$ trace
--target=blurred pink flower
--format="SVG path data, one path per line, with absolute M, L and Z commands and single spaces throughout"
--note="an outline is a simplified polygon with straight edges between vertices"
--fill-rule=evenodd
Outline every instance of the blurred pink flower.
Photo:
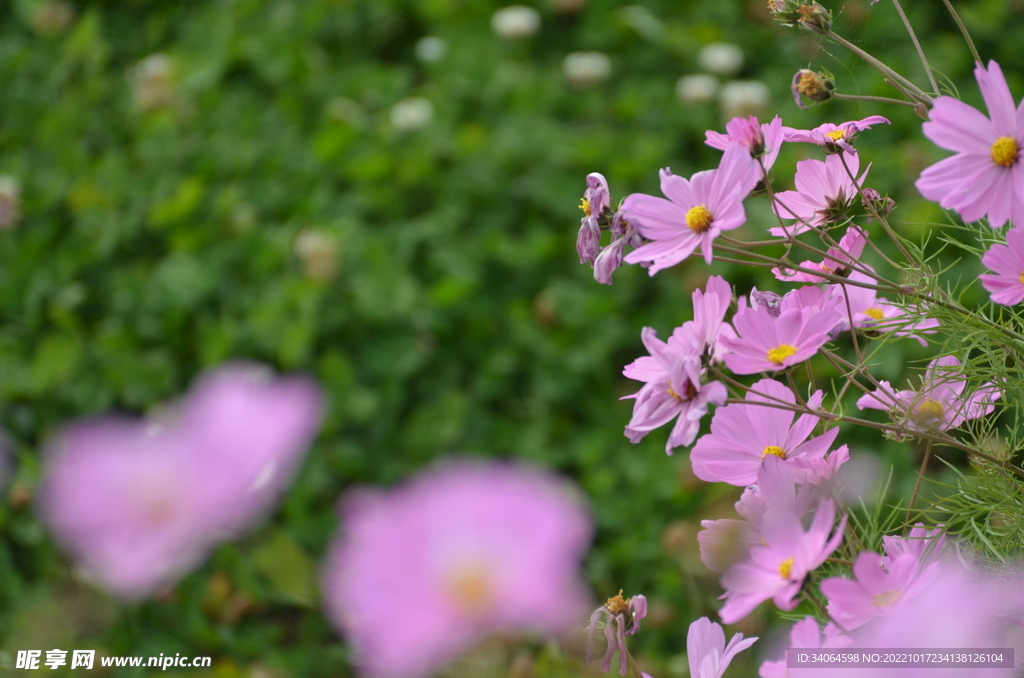
M 803 414 L 794 421 L 795 412 L 777 407 L 775 405 L 797 405 L 794 395 L 788 387 L 772 379 L 762 379 L 754 384 L 744 397 L 749 404 L 733 403 L 717 409 L 711 423 L 711 431 L 698 440 L 690 454 L 694 473 L 697 477 L 710 482 L 724 482 L 738 486 L 750 485 L 756 481 L 763 462 L 767 456 L 774 456 L 789 463 L 797 459 L 822 459 L 840 431 L 837 427 L 809 440 L 808 439 L 820 419 L 812 414 Z M 811 409 L 819 408 L 824 394 L 819 389 L 807 403 Z
M 705 132 L 707 145 L 725 152 L 731 143 L 738 143 L 747 148 L 755 166 L 757 179 L 762 181 L 761 163 L 766 171 L 772 167 L 782 146 L 784 129 L 781 118 L 776 115 L 770 123 L 760 124 L 756 117 L 752 115 L 747 118 L 735 117 L 726 124 L 726 135 L 709 129 Z
M 796 191 L 783 191 L 775 194 L 772 207 L 776 214 L 784 220 L 797 219 L 796 223 L 783 227 L 774 227 L 769 230 L 773 235 L 785 237 L 798 235 L 815 227 L 836 223 L 844 219 L 866 177 L 870 167 L 854 182 L 851 177 L 856 177 L 859 170 L 859 156 L 855 154 L 834 154 L 826 157 L 825 161 L 810 159 L 797 162 L 795 180 Z
M 703 369 L 701 365 L 702 341 L 696 337 L 693 323 L 689 323 L 677 329 L 666 343 L 659 340 L 653 328 L 644 328 L 641 335 L 644 344 L 651 355 L 639 358 L 625 367 L 623 373 L 627 378 L 646 382 L 639 392 L 625 397 L 635 399 L 633 415 L 624 432 L 632 443 L 637 443 L 651 431 L 664 425 L 673 419 L 677 419 L 666 443 L 666 453 L 671 454 L 674 447 L 691 445 L 698 434 L 701 420 L 707 413 L 709 403 L 722 404 L 727 396 L 727 389 L 718 381 L 702 383 Z
M 850 274 L 852 264 L 858 261 L 864 249 L 868 236 L 867 232 L 855 225 L 849 227 L 836 247 L 828 248 L 825 259 L 821 262 L 805 261 L 799 265 L 803 268 L 817 270 L 831 275 L 846 276 Z M 826 282 L 825 278 L 813 274 L 800 271 L 790 271 L 779 267 L 771 269 L 777 279 L 792 282 L 802 282 L 817 283 Z
M 315 386 L 303 379 L 291 378 L 273 381 L 250 366 L 232 365 L 203 376 L 181 403 L 177 419 L 147 422 L 114 417 L 78 423 L 64 430 L 49 453 L 41 486 L 40 514 L 59 544 L 94 578 L 115 596 L 139 599 L 175 581 L 199 563 L 216 544 L 233 536 L 263 514 L 285 486 L 319 425 L 320 396 Z
M 736 374 L 754 374 L 760 372 L 781 370 L 791 365 L 801 363 L 817 353 L 822 346 L 829 341 L 829 334 L 837 322 L 836 315 L 809 308 L 794 308 L 783 310 L 775 318 L 768 309 L 740 307 L 733 319 L 733 324 L 739 336 L 735 338 L 721 338 L 721 344 L 732 353 L 725 355 L 723 359 L 727 367 Z
M 959 426 L 967 420 L 979 418 L 995 411 L 994 401 L 1001 397 L 1001 390 L 992 383 L 986 383 L 967 397 L 963 396 L 966 385 L 966 379 L 961 371 L 956 369 L 961 363 L 953 356 L 943 356 L 932 361 L 926 371 L 920 391 L 906 390 L 896 392 L 887 381 L 879 381 L 881 388 L 862 396 L 857 402 L 858 408 L 888 411 L 907 426 L 910 431 L 945 430 Z
M 802 526 L 800 517 L 787 510 L 772 510 L 766 517 L 761 529 L 764 545 L 751 548 L 749 560 L 737 564 L 728 570 L 720 582 L 727 591 L 720 597 L 727 601 L 719 613 L 724 623 L 731 624 L 743 619 L 762 602 L 772 597 L 780 609 L 788 611 L 796 606 L 796 597 L 806 576 L 822 564 L 841 542 L 846 522 L 845 515 L 833 533 L 835 518 L 835 504 L 824 498 L 817 507 L 810 527 L 806 532 Z
M 930 529 L 925 528 L 922 523 L 916 523 L 907 537 L 893 536 L 883 536 L 882 539 L 885 552 L 883 563 L 889 568 L 891 560 L 905 554 L 913 555 L 923 564 L 930 562 L 941 554 L 945 546 L 946 538 L 941 526 Z
M 1006 245 L 995 244 L 982 256 L 982 263 L 996 274 L 983 274 L 979 276 L 985 289 L 990 293 L 993 302 L 1004 305 L 1013 306 L 1024 300 L 1024 227 L 1010 229 L 1006 234 Z
M 327 614 L 353 647 L 361 672 L 382 678 L 422 677 L 487 636 L 500 632 L 536 631 L 554 633 L 571 628 L 585 608 L 586 595 L 578 579 L 580 563 L 592 532 L 586 510 L 567 484 L 538 470 L 497 463 L 460 461 L 441 465 L 388 492 L 365 491 L 349 496 L 344 504 L 343 525 L 329 552 L 323 575 Z
M 790 632 L 789 648 L 823 649 L 840 648 L 845 648 L 852 644 L 853 639 L 843 634 L 835 624 L 830 622 L 825 626 L 823 634 L 818 624 L 817 620 L 812 617 L 807 617 L 794 624 Z M 764 678 L 792 678 L 813 677 L 816 673 L 816 669 L 795 668 L 791 669 L 787 667 L 788 662 L 785 656 L 780 661 L 764 661 L 759 670 L 759 677 Z
M 745 639 L 742 633 L 734 634 L 726 645 L 724 632 L 719 624 L 711 622 L 707 617 L 703 617 L 690 624 L 687 639 L 687 656 L 691 678 L 721 678 L 734 657 L 740 652 L 752 646 L 759 638 L 755 637 Z
M 841 331 L 849 331 L 851 316 L 855 327 L 880 333 L 893 332 L 894 336 L 915 338 L 923 347 L 928 344 L 923 335 L 935 333 L 935 328 L 940 326 L 939 321 L 933 318 L 913 319 L 913 313 L 908 314 L 907 310 L 916 311 L 915 307 L 904 309 L 877 295 L 876 290 L 853 284 L 841 284 L 837 283 L 829 286 L 834 296 L 841 299 L 846 298 L 849 305 L 844 301 L 837 305 L 837 312 L 840 317 Z M 854 271 L 847 276 L 850 281 L 877 284 L 876 280 L 859 271 Z
M 803 130 L 787 127 L 782 127 L 785 142 L 804 142 L 817 144 L 828 152 L 833 153 L 844 151 L 851 153 L 857 153 L 851 144 L 857 134 L 877 124 L 890 124 L 889 120 L 881 116 L 875 115 L 856 121 L 851 121 L 839 124 L 826 123 L 811 130 Z
M 721 232 L 738 228 L 747 220 L 742 203 L 759 179 L 746 147 L 740 144 L 731 144 L 724 154 L 717 169 L 698 172 L 689 181 L 673 174 L 667 168 L 661 171 L 661 189 L 668 199 L 641 194 L 628 195 L 621 208 L 625 218 L 642 236 L 654 242 L 641 246 L 624 257 L 626 263 L 650 262 L 650 275 L 685 260 L 700 246 L 706 263 L 710 264 L 713 256 L 712 242 Z
M 924 564 L 911 552 L 885 558 L 876 553 L 864 552 L 858 555 L 853 567 L 854 580 L 836 577 L 821 581 L 820 589 L 829 601 L 827 609 L 830 617 L 848 631 L 858 628 L 874 618 L 891 614 L 913 599 L 929 586 L 938 573 L 939 563 Z
M 991 118 L 987 118 L 978 110 L 951 96 L 942 96 L 935 99 L 927 122 L 923 123 L 923 132 L 935 145 L 957 153 L 925 169 L 915 185 L 923 196 L 959 213 L 965 221 L 972 222 L 987 216 L 990 227 L 999 228 L 1009 220 L 1018 225 L 1024 225 L 1024 163 L 1020 162 L 1020 153 L 1024 138 L 1024 126 L 1019 123 L 1024 117 L 1024 105 L 1016 107 L 1000 67 L 995 61 L 990 61 L 987 69 L 978 63 L 975 69 L 975 75 Z

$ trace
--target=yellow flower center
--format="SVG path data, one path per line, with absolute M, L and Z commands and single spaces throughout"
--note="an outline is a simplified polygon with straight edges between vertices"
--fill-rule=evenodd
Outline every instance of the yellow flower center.
M 799 93 L 812 98 L 819 92 L 819 87 L 815 72 L 807 70 L 807 72 L 802 74 L 798 80 L 796 85 L 796 89 Z
M 772 455 L 784 460 L 787 458 L 785 450 L 781 447 L 769 445 L 770 446 L 765 447 L 761 455 L 762 460 L 768 455 Z
M 898 591 L 886 591 L 873 597 L 873 604 L 877 607 L 882 608 L 894 605 L 900 601 L 902 597 L 902 592 Z
M 625 614 L 628 610 L 629 599 L 623 598 L 621 589 L 616 596 L 609 598 L 605 604 L 605 608 L 613 615 Z
M 794 561 L 794 557 L 790 557 L 778 565 L 778 571 L 780 575 L 783 579 L 789 579 Z
M 991 147 L 991 153 L 993 161 L 1000 166 L 1007 167 L 1011 166 L 1018 160 L 1019 148 L 1015 138 L 1004 136 L 997 139 Z
M 457 571 L 447 581 L 447 591 L 451 600 L 457 608 L 469 615 L 477 615 L 491 607 L 494 601 L 495 593 L 491 577 L 480 567 L 469 567 Z
M 705 205 L 701 204 L 689 209 L 686 214 L 686 223 L 689 228 L 695 232 L 702 233 L 708 230 L 713 219 L 712 215 Z
M 1022 273 L 1019 279 L 1019 282 L 1024 283 L 1024 273 Z
M 935 400 L 926 400 L 920 404 L 917 411 L 918 417 L 924 419 L 938 419 L 942 417 L 944 412 L 944 406 L 939 402 Z
M 797 348 L 791 345 L 781 344 L 779 346 L 769 349 L 767 353 L 768 360 L 780 366 L 785 360 L 785 359 L 797 353 Z
M 884 314 L 882 310 L 876 307 L 872 307 L 874 308 L 869 308 L 864 311 L 864 314 L 876 320 L 881 320 L 884 318 Z
M 834 142 L 845 138 L 845 132 L 841 129 L 837 129 L 826 133 L 823 135 L 829 138 Z
M 588 199 L 582 197 L 580 206 L 581 210 L 588 216 L 592 216 L 592 210 L 591 205 Z

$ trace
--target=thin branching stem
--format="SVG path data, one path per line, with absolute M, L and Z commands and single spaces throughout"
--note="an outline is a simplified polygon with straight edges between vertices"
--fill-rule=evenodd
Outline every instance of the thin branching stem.
M 905 520 L 906 525 L 909 527 L 912 515 L 914 504 L 917 497 L 930 459 L 932 442 L 927 441 L 921 467 L 911 496 Z
M 867 52 L 834 32 L 829 30 L 828 36 L 867 62 L 873 67 L 887 77 L 899 83 L 911 94 L 914 99 L 931 106 L 933 98 L 901 75 Z
M 914 30 L 901 5 L 899 0 L 892 0 L 905 26 L 923 65 L 932 88 L 933 93 L 939 95 L 939 89 L 933 73 Z
M 975 62 L 981 64 L 982 60 L 968 31 L 964 23 L 952 4 L 950 0 L 943 0 L 944 3 L 960 30 L 967 43 Z
M 868 95 L 859 95 L 840 93 L 836 91 L 831 91 L 831 97 L 839 100 L 861 101 L 899 105 L 916 108 L 921 104 L 888 97 Z

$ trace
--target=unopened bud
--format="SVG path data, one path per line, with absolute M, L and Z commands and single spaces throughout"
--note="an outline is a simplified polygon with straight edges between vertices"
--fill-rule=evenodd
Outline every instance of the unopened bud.
M 802 18 L 799 12 L 800 3 L 793 0 L 767 0 L 768 11 L 779 21 L 784 25 L 789 26 L 797 26 Z
M 764 308 L 773 317 L 777 318 L 781 313 L 782 296 L 770 291 L 760 291 L 753 287 L 750 293 L 749 298 L 752 307 L 757 307 Z
M 880 218 L 885 218 L 892 212 L 896 205 L 894 200 L 888 196 L 882 196 L 877 190 L 870 188 L 864 188 L 862 195 L 862 206 L 869 210 L 873 208 Z
M 832 23 L 832 16 L 831 11 L 822 6 L 817 2 L 813 2 L 809 5 L 803 4 L 798 7 L 797 12 L 800 16 L 798 22 L 801 26 L 818 33 L 826 34 L 830 31 Z
M 821 102 L 830 99 L 835 88 L 835 83 L 832 75 L 826 71 L 820 71 L 816 72 L 809 69 L 799 69 L 793 77 L 791 88 L 795 101 L 800 108 L 806 108 L 802 100 L 802 96 L 817 102 Z

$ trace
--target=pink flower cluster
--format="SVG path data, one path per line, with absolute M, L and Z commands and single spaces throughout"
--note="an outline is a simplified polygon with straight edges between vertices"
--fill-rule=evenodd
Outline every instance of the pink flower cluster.
M 246 530 L 267 512 L 290 481 L 319 426 L 322 397 L 314 382 L 301 378 L 274 379 L 265 369 L 251 365 L 231 365 L 202 376 L 172 414 L 146 421 L 110 417 L 83 422 L 64 429 L 48 452 L 39 505 L 42 518 L 58 542 L 88 574 L 119 598 L 138 599 L 172 583 L 200 563 L 215 545 Z

